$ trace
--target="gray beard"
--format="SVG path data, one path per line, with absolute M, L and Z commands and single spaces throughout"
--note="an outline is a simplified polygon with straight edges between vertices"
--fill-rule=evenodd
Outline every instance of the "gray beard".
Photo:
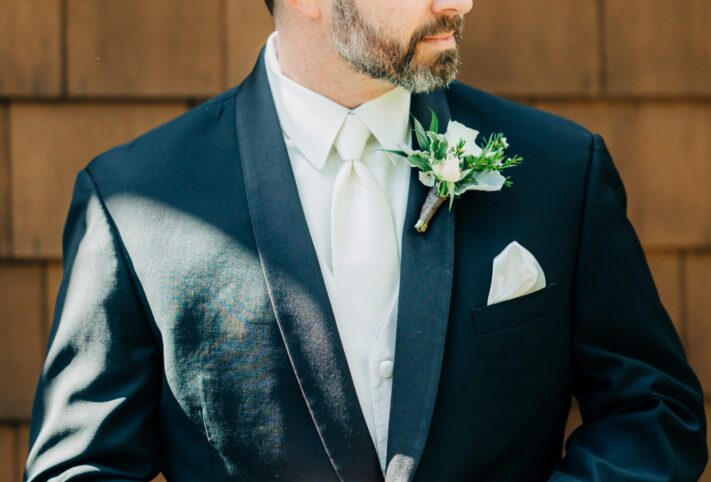
M 461 62 L 458 47 L 461 36 L 462 28 L 455 29 L 456 50 L 448 50 L 440 53 L 430 65 L 426 66 L 412 64 L 419 37 L 414 38 L 410 45 L 404 48 L 393 40 L 385 38 L 370 25 L 365 23 L 352 0 L 334 0 L 331 30 L 331 40 L 338 55 L 358 71 L 375 79 L 385 80 L 414 93 L 425 93 L 447 86 L 455 79 Z

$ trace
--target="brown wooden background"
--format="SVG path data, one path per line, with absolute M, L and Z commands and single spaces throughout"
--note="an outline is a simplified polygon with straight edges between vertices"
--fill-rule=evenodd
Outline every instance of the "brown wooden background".
M 0 480 L 19 480 L 26 451 L 31 400 L 42 361 L 54 301 L 61 276 L 61 236 L 75 174 L 98 152 L 127 140 L 243 80 L 273 24 L 260 0 L 0 0 Z M 459 79 L 489 91 L 568 116 L 604 136 L 625 183 L 629 199 L 628 213 L 644 245 L 660 294 L 682 338 L 687 353 L 709 395 L 711 386 L 711 205 L 711 19 L 710 0 L 477 0 L 467 19 L 463 65 Z M 574 408 L 568 430 L 580 421 Z

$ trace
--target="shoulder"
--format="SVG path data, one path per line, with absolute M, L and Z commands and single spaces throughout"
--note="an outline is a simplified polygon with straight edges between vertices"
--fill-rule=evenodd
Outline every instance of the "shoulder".
M 169 180 L 172 174 L 180 173 L 185 176 L 186 171 L 195 170 L 200 165 L 204 166 L 213 157 L 221 155 L 218 151 L 235 142 L 233 115 L 233 100 L 239 85 L 211 98 L 199 105 L 153 128 L 130 140 L 98 154 L 86 164 L 85 170 L 89 172 L 99 188 L 104 184 L 109 188 L 113 186 L 132 187 L 132 183 L 150 182 L 158 179 Z
M 588 161 L 594 140 L 593 133 L 585 127 L 570 119 L 538 108 L 492 94 L 456 80 L 445 91 L 453 119 L 475 128 L 486 136 L 491 132 L 504 132 L 510 142 L 535 154 L 543 152 L 568 158 L 581 158 Z
M 535 133 L 556 134 L 589 140 L 591 133 L 587 128 L 572 120 L 556 114 L 484 91 L 459 81 L 455 80 L 445 91 L 453 116 L 474 121 L 477 117 L 497 127 L 505 127 L 516 130 L 516 126 L 525 125 L 527 130 L 533 128 Z
M 596 144 L 596 135 L 586 128 L 570 119 L 518 102 L 492 94 L 455 80 L 444 91 L 448 101 L 452 118 L 479 131 L 485 137 L 492 133 L 503 132 L 510 145 L 510 152 L 521 155 L 525 160 L 522 165 L 516 168 L 517 173 L 524 174 L 532 184 L 543 182 L 542 173 L 546 176 L 545 183 L 556 182 L 562 187 L 565 183 L 579 186 L 586 177 Z M 552 179 L 547 173 L 556 173 Z

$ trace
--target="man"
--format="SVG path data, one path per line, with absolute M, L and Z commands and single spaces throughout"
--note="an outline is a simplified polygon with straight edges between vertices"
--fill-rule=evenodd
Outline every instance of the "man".
M 246 81 L 156 129 L 96 157 L 78 173 L 64 232 L 64 271 L 46 359 L 34 402 L 26 480 L 150 480 L 161 470 L 169 480 L 420 481 L 697 481 L 707 461 L 702 390 L 657 293 L 636 234 L 626 216 L 626 192 L 602 139 L 570 121 L 487 94 L 455 80 L 464 15 L 472 8 L 472 0 L 278 0 L 269 4 L 277 25 Z M 412 141 L 410 115 L 426 123 L 433 109 L 443 130 L 454 119 L 487 135 L 504 131 L 511 151 L 526 159 L 510 173 L 515 184 L 497 192 L 470 191 L 436 214 L 425 233 L 413 229 L 428 190 L 405 160 L 381 151 Z M 542 287 L 488 304 L 495 264 L 515 248 L 521 257 L 505 258 L 515 270 L 536 263 Z M 573 432 L 561 454 L 571 396 L 577 397 L 584 423 Z

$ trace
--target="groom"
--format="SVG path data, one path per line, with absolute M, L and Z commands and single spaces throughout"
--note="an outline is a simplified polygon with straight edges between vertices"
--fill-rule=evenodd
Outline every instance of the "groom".
M 569 121 L 486 93 L 454 80 L 468 0 L 276 0 L 268 3 L 277 24 L 247 80 L 183 115 L 93 159 L 77 176 L 63 237 L 64 267 L 45 364 L 35 395 L 25 480 L 151 480 L 160 471 L 171 481 L 566 481 L 697 481 L 707 461 L 702 390 L 658 295 L 636 234 L 627 219 L 625 190 L 602 138 Z M 502 131 L 524 162 L 510 171 L 514 185 L 496 192 L 469 191 L 438 211 L 423 234 L 413 228 L 429 188 L 419 181 L 417 169 L 379 149 L 412 142 L 410 114 L 427 124 L 433 109 L 443 132 L 451 119 L 478 130 L 483 137 Z M 540 286 L 488 303 L 495 283 L 522 285 L 521 273 L 535 264 Z M 578 400 L 583 421 L 561 449 L 572 395 Z

